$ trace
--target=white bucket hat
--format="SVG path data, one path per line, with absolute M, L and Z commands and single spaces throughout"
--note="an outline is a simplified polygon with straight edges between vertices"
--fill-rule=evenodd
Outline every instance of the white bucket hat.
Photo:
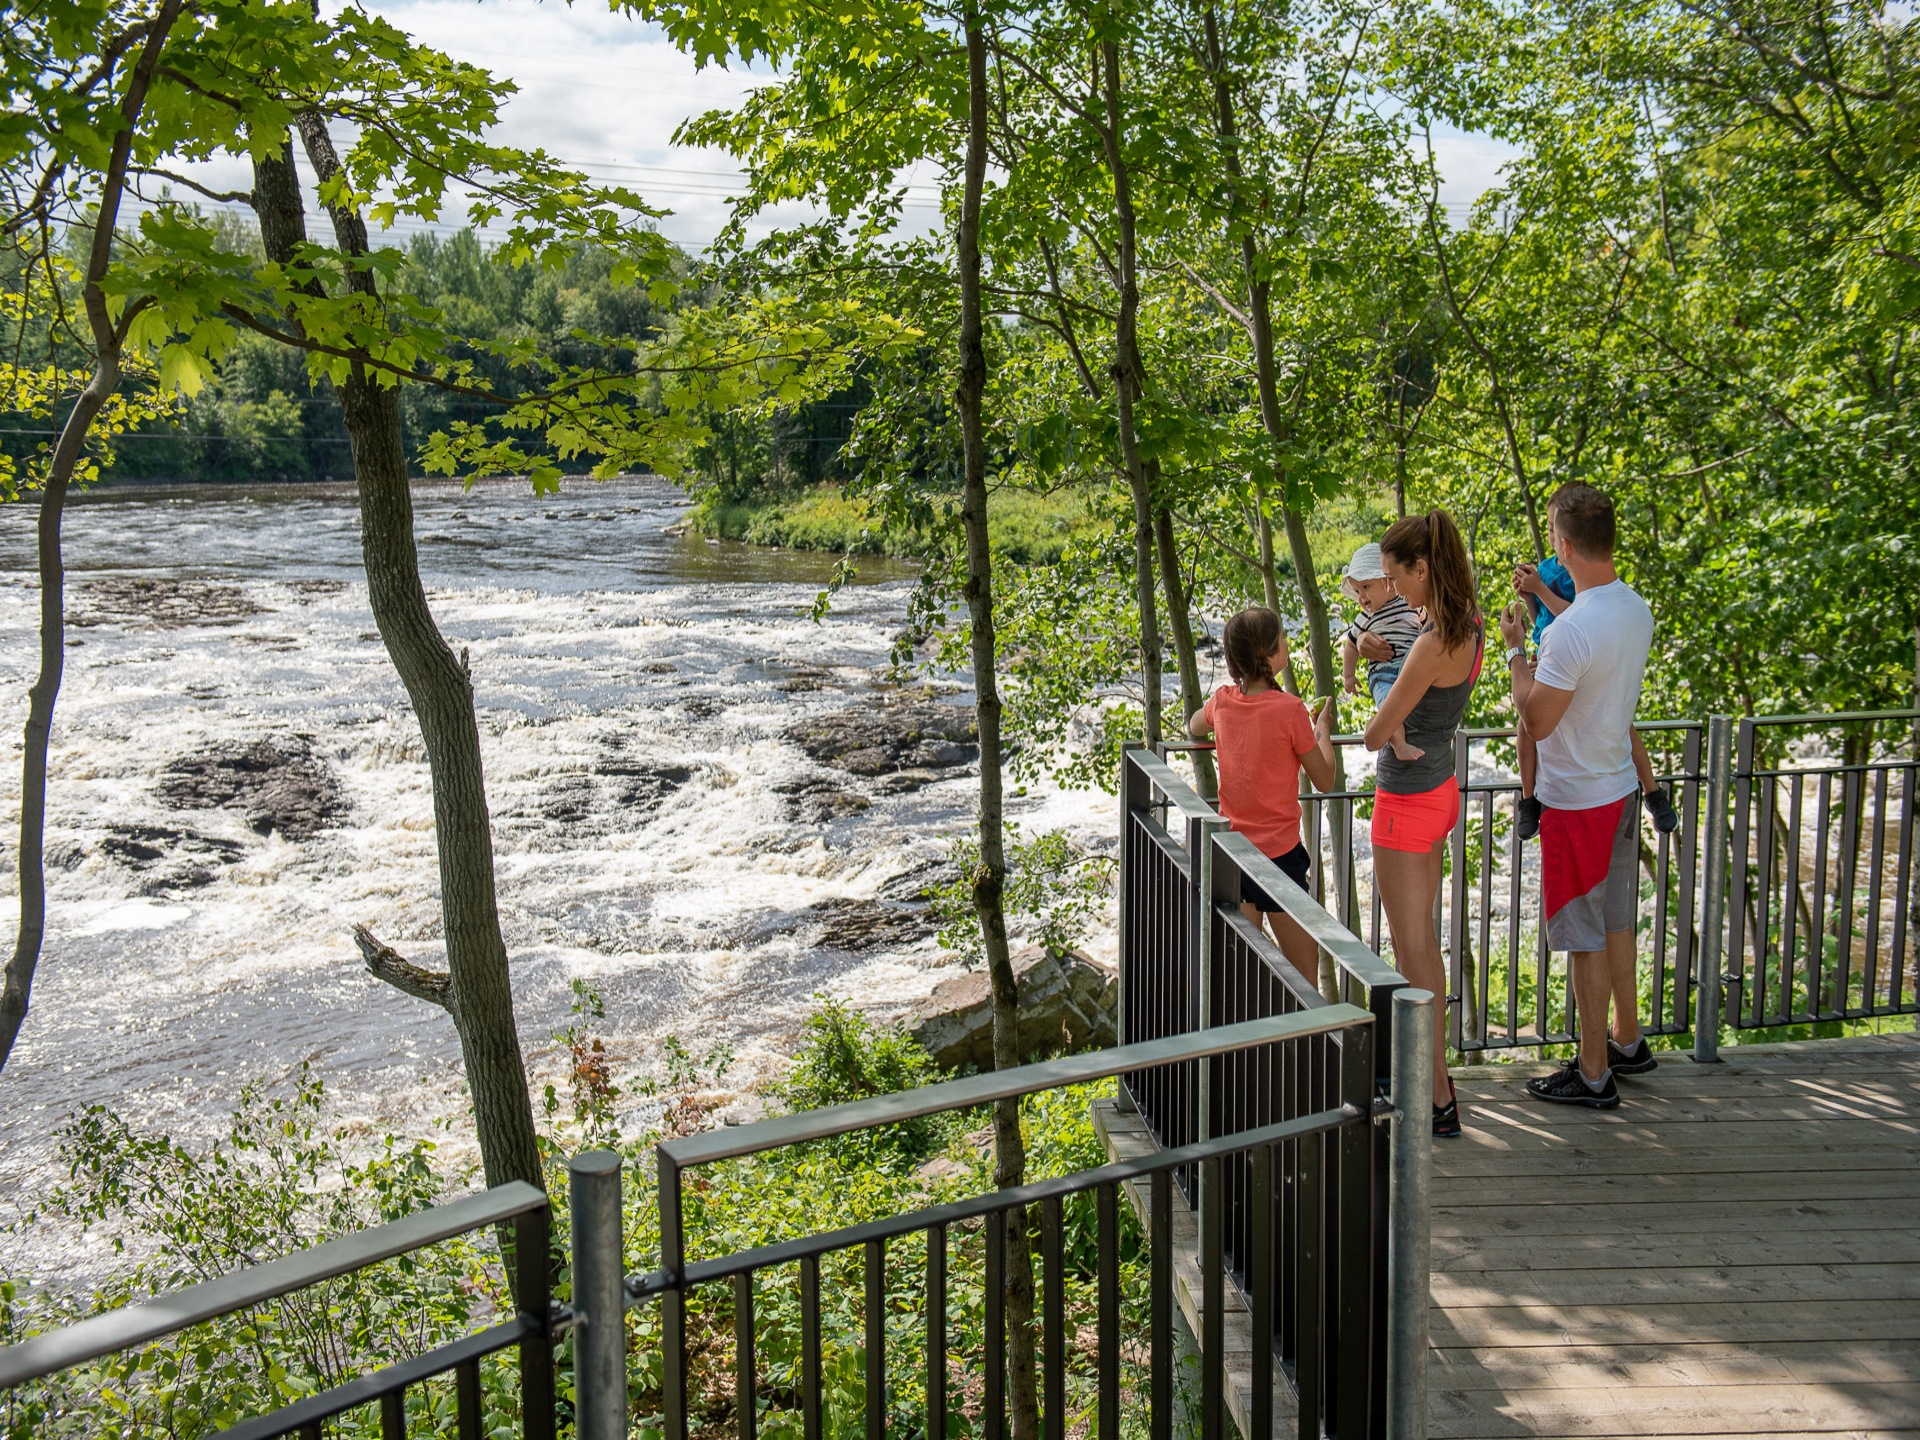
M 1383 571 L 1381 547 L 1378 543 L 1370 542 L 1361 546 L 1356 550 L 1344 571 L 1341 588 L 1348 596 L 1357 598 L 1356 583 L 1386 578 Z

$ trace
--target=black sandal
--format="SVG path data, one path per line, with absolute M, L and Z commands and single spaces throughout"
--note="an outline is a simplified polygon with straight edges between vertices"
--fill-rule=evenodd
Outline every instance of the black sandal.
M 1432 1134 L 1436 1138 L 1458 1138 L 1462 1133 L 1462 1129 L 1457 1100 L 1457 1091 L 1450 1080 L 1449 1085 L 1449 1100 L 1443 1105 L 1434 1105 Z

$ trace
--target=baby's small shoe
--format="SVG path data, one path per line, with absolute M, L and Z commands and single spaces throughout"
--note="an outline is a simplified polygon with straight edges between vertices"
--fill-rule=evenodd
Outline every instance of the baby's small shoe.
M 1665 788 L 1657 788 L 1646 793 L 1643 802 L 1658 833 L 1671 833 L 1679 829 L 1680 819 Z
M 1539 832 L 1543 810 L 1542 802 L 1536 797 L 1523 797 L 1519 799 L 1516 811 L 1516 832 L 1521 841 L 1531 840 L 1537 836 Z

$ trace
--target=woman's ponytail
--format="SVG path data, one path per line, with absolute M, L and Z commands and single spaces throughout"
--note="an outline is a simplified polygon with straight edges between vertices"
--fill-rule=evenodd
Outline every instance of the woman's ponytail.
M 1455 522 L 1445 509 L 1437 508 L 1422 516 L 1410 516 L 1395 523 L 1381 539 L 1381 548 L 1404 567 L 1422 560 L 1427 561 L 1429 594 L 1427 616 L 1443 646 L 1450 651 L 1461 648 L 1477 636 L 1479 612 L 1474 578 L 1466 547 Z

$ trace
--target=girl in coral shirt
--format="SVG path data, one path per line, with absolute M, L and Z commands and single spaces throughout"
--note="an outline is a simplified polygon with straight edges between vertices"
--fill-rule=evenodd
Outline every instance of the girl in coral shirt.
M 1215 737 L 1220 776 L 1219 808 L 1233 830 L 1245 836 L 1295 884 L 1306 890 L 1311 860 L 1300 838 L 1301 807 L 1297 777 L 1303 768 L 1316 787 L 1329 791 L 1334 785 L 1333 704 L 1330 700 L 1313 720 L 1301 700 L 1280 688 L 1275 677 L 1287 664 L 1288 650 L 1280 618 L 1270 609 L 1255 607 L 1238 612 L 1228 620 L 1222 640 L 1227 667 L 1235 683 L 1221 687 L 1188 722 L 1195 738 Z M 1261 886 L 1243 877 L 1241 911 L 1258 926 L 1263 917 L 1286 955 L 1303 976 L 1317 983 L 1317 945 Z

